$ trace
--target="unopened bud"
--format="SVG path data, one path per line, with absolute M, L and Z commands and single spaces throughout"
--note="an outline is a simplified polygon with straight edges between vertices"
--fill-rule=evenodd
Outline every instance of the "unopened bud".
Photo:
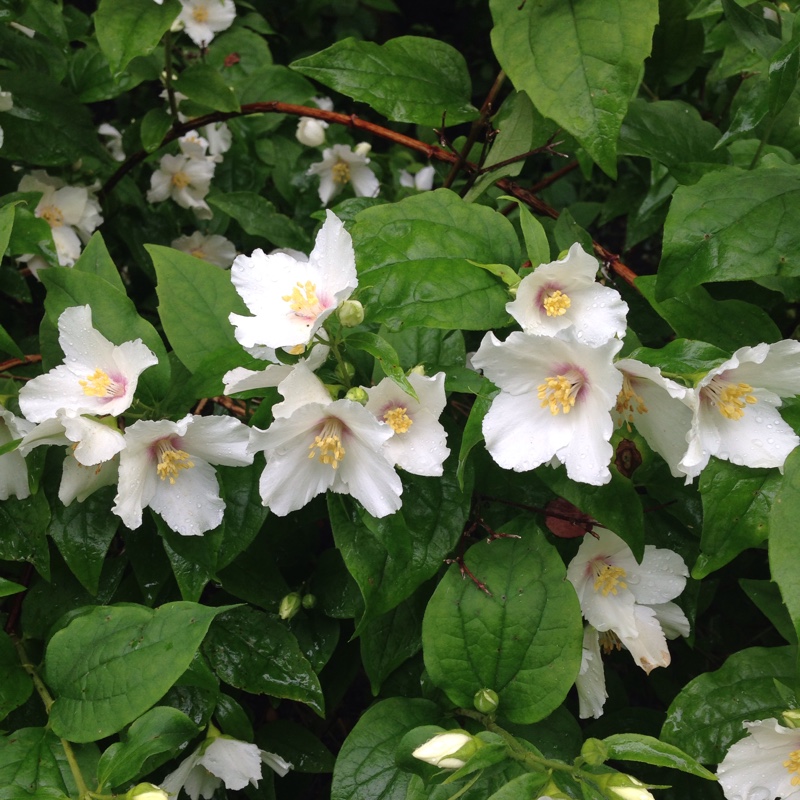
M 317 599 L 315 595 L 311 594 L 307 594 L 302 597 L 302 607 L 308 610 L 313 609 L 317 603 Z
M 412 756 L 429 764 L 444 769 L 460 769 L 482 744 L 479 740 L 463 730 L 441 732 L 414 750 Z
M 792 709 L 783 712 L 782 717 L 787 727 L 792 728 L 800 728 L 800 709 Z
M 297 614 L 301 607 L 302 603 L 301 595 L 297 592 L 291 592 L 282 598 L 279 608 L 279 615 L 282 620 L 290 620 Z
M 584 743 L 581 749 L 581 755 L 588 764 L 595 766 L 603 764 L 608 758 L 608 748 L 601 740 L 594 738 L 589 738 Z
M 364 309 L 362 304 L 356 300 L 345 300 L 339 307 L 337 314 L 341 324 L 345 327 L 354 327 L 362 323 L 364 319 Z
M 489 714 L 494 713 L 497 709 L 499 705 L 499 698 L 496 692 L 485 687 L 474 694 L 473 703 L 476 710 L 482 713 Z
M 367 156 L 371 151 L 372 147 L 370 143 L 366 142 L 361 142 L 354 147 L 354 153 L 360 156 Z
M 368 394 L 363 387 L 354 387 L 349 389 L 345 395 L 345 399 L 364 405 L 366 404 L 369 398 Z
M 355 376 L 355 366 L 349 362 L 341 362 L 336 369 L 336 375 L 344 382 L 350 382 L 348 381 Z
M 632 776 L 621 773 L 611 773 L 595 779 L 607 798 L 611 800 L 655 800 L 654 796 L 648 791 L 647 785 Z
M 166 791 L 150 783 L 140 783 L 128 791 L 124 796 L 125 800 L 168 800 L 168 795 Z
M 301 117 L 298 123 L 296 131 L 296 139 L 302 144 L 309 147 L 317 147 L 321 145 L 325 142 L 326 136 L 325 131 L 328 126 L 327 122 L 310 117 Z
M 420 363 L 415 366 L 409 370 L 408 374 L 415 374 L 425 377 L 426 373 L 424 364 Z

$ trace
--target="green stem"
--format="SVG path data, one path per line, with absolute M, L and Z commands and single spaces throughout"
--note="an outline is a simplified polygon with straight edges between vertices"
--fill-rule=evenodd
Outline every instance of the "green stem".
M 329 329 L 328 334 L 329 339 L 326 343 L 333 354 L 338 366 L 337 372 L 344 384 L 347 391 L 352 387 L 352 383 L 347 371 L 345 362 L 339 347 L 339 342 L 333 335 Z
M 172 36 L 171 31 L 167 30 L 164 38 L 165 54 L 165 86 L 167 93 L 170 113 L 175 123 L 179 122 L 177 103 L 174 89 L 172 85 L 172 49 L 171 42 Z

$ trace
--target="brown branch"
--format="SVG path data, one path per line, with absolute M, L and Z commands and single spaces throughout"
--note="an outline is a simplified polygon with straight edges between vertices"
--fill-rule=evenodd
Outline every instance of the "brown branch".
M 41 354 L 32 354 L 30 355 L 25 355 L 23 359 L 14 358 L 0 363 L 0 372 L 8 370 L 19 366 L 41 362 L 42 358 Z

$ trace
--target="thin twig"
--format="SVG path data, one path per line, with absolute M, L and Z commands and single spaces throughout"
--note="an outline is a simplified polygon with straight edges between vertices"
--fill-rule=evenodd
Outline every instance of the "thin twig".
M 0 363 L 0 373 L 16 367 L 41 362 L 42 358 L 41 354 L 32 354 L 30 355 L 25 355 L 23 359 L 14 358 Z

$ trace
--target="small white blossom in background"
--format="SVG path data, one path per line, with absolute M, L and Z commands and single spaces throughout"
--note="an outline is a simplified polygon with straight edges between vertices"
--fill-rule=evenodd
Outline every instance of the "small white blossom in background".
M 262 346 L 270 348 L 293 347 L 308 344 L 324 321 L 357 286 L 357 278 L 352 240 L 340 219 L 328 210 L 326 220 L 317 235 L 314 248 L 306 262 L 284 252 L 276 252 L 266 256 L 259 248 L 251 256 L 239 255 L 233 263 L 231 277 L 234 286 L 253 315 L 249 317 L 233 313 L 229 317 L 235 328 L 236 340 L 248 350 Z
M 598 719 L 602 714 L 607 695 L 603 665 L 599 642 L 599 633 L 590 625 L 586 625 L 584 631 L 581 666 L 576 681 L 579 700 L 579 718 L 584 719 L 591 717 Z
M 317 147 L 323 145 L 326 139 L 325 131 L 329 127 L 326 121 L 304 116 L 299 119 L 296 131 L 296 139 L 302 144 L 309 147 Z
M 412 372 L 407 378 L 418 395 L 419 401 L 407 394 L 391 379 L 385 378 L 376 386 L 366 389 L 369 398 L 365 406 L 378 420 L 387 424 L 393 430 L 393 435 L 383 446 L 388 461 L 413 474 L 428 476 L 442 476 L 443 464 L 449 453 L 446 443 L 446 434 L 442 424 L 438 421 L 446 403 L 444 386 L 445 374 L 441 372 L 429 378 Z
M 261 750 L 254 744 L 241 741 L 221 734 L 206 740 L 171 773 L 162 782 L 161 787 L 171 799 L 177 798 L 182 788 L 192 800 L 196 800 L 200 797 L 210 800 L 218 788 L 224 784 L 226 789 L 240 790 L 249 785 L 257 787 L 262 775 L 262 763 L 266 764 L 282 777 L 291 769 L 291 765 L 275 754 Z
M 229 128 L 225 122 L 208 123 L 200 129 L 204 137 L 208 143 L 208 156 L 214 161 L 218 163 L 222 162 L 222 157 L 230 148 L 232 144 L 232 134 Z
M 230 27 L 235 19 L 236 11 L 233 0 L 180 0 L 182 9 L 176 21 L 185 31 L 196 45 L 200 47 L 205 47 L 213 40 L 214 36 Z
M 375 517 L 385 517 L 401 508 L 402 484 L 396 472 L 384 455 L 383 446 L 394 433 L 391 427 L 379 421 L 362 404 L 346 399 L 333 401 L 321 380 L 303 364 L 298 364 L 278 387 L 285 401 L 273 407 L 274 421 L 267 431 L 251 428 L 251 452 L 264 451 L 267 463 L 260 480 L 261 501 L 276 515 L 283 516 L 306 505 L 312 498 L 328 490 L 353 496 Z
M 27 467 L 23 455 L 17 449 L 0 456 L 0 500 L 7 500 L 11 495 L 21 500 L 30 496 Z M 0 447 L 23 437 L 35 426 L 26 420 L 17 416 L 0 405 Z
M 233 417 L 207 417 L 188 415 L 179 421 L 137 421 L 125 430 L 125 447 L 120 456 L 118 492 L 113 510 L 130 530 L 141 526 L 143 509 L 149 506 L 162 517 L 168 526 L 181 535 L 199 535 L 218 526 L 222 521 L 225 504 L 221 498 L 216 473 L 211 465 L 244 466 L 252 463 L 253 457 L 248 452 L 249 429 Z
M 627 305 L 616 290 L 600 285 L 595 279 L 599 263 L 575 242 L 563 259 L 540 265 L 519 283 L 515 300 L 506 305 L 506 309 L 517 321 L 526 333 L 548 336 L 555 336 L 569 329 L 581 343 L 597 347 L 615 336 L 623 337 L 626 330 Z
M 433 187 L 433 182 L 435 175 L 435 171 L 433 165 L 426 165 L 414 174 L 404 169 L 400 170 L 399 177 L 400 185 L 407 188 L 412 188 L 421 191 L 430 191 Z
M 323 151 L 323 160 L 311 166 L 307 171 L 307 175 L 318 175 L 320 179 L 319 196 L 324 207 L 345 188 L 346 184 L 352 184 L 356 197 L 376 197 L 379 192 L 379 182 L 372 170 L 368 167 L 369 161 L 366 155 L 353 150 L 347 145 L 338 144 Z
M 679 607 L 670 601 L 679 595 L 685 587 L 688 570 L 682 558 L 670 550 L 647 545 L 641 564 L 637 563 L 631 550 L 620 537 L 604 528 L 594 527 L 594 534 L 585 535 L 579 550 L 567 568 L 567 578 L 575 588 L 584 618 L 601 634 L 613 634 L 631 653 L 638 665 L 648 673 L 653 669 L 671 663 L 666 639 L 689 634 L 689 622 Z
M 113 159 L 118 162 L 125 161 L 125 154 L 123 148 L 121 132 L 113 126 L 107 123 L 103 123 L 98 128 L 98 134 L 102 136 L 106 137 L 105 147 Z
M 215 163 L 205 158 L 195 158 L 185 155 L 173 155 L 167 154 L 161 157 L 159 169 L 151 175 L 151 186 L 146 195 L 148 203 L 156 203 L 170 198 L 180 206 L 192 210 L 199 219 L 210 219 L 213 213 L 203 198 L 208 194 L 215 169 Z
M 800 798 L 800 730 L 783 726 L 774 718 L 742 723 L 748 732 L 747 736 L 731 746 L 717 770 L 717 777 L 727 800 L 749 800 L 755 798 L 766 800 Z
M 791 397 L 800 393 L 800 341 L 783 340 L 773 344 L 762 343 L 754 347 L 743 347 L 736 351 L 730 359 L 711 371 L 699 382 L 690 396 L 693 402 L 694 414 L 688 438 L 688 448 L 679 466 L 688 483 L 702 471 L 712 456 L 737 464 L 760 468 L 777 467 L 781 470 L 788 455 L 800 442 L 800 438 L 782 418 L 777 410 L 783 397 Z
M 209 145 L 208 141 L 195 130 L 191 130 L 177 140 L 182 154 L 191 158 L 198 159 L 205 159 L 206 157 Z
M 171 242 L 171 247 L 206 261 L 223 269 L 230 267 L 237 255 L 234 244 L 219 234 L 206 235 L 199 231 L 196 231 L 189 236 L 181 236 Z
M 13 106 L 13 102 L 12 93 L 5 91 L 0 91 L 0 112 L 4 112 L 10 110 Z M 4 140 L 4 136 L 2 127 L 0 127 L 0 147 L 2 147 Z
M 82 186 L 68 186 L 60 179 L 50 176 L 44 171 L 36 170 L 22 178 L 18 188 L 20 192 L 41 192 L 42 196 L 35 209 L 35 216 L 45 220 L 51 229 L 59 265 L 71 268 L 80 255 L 83 243 L 87 242 L 92 233 L 103 221 L 99 204 L 90 188 Z M 20 258 L 20 262 L 26 262 L 34 275 L 39 269 L 48 266 L 42 257 L 30 255 Z
M 413 757 L 439 768 L 452 770 L 459 769 L 465 765 L 467 759 L 478 749 L 475 738 L 465 731 L 456 730 L 439 733 L 415 749 L 412 753 Z
M 503 468 L 524 472 L 545 464 L 563 463 L 571 480 L 596 485 L 606 484 L 611 478 L 609 465 L 613 450 L 609 441 L 614 429 L 611 413 L 622 385 L 622 376 L 611 361 L 623 343 L 615 338 L 596 348 L 565 338 L 553 338 L 514 332 L 502 343 L 491 331 L 484 338 L 471 363 L 502 390 L 494 399 L 483 423 L 486 446 L 493 459 Z

